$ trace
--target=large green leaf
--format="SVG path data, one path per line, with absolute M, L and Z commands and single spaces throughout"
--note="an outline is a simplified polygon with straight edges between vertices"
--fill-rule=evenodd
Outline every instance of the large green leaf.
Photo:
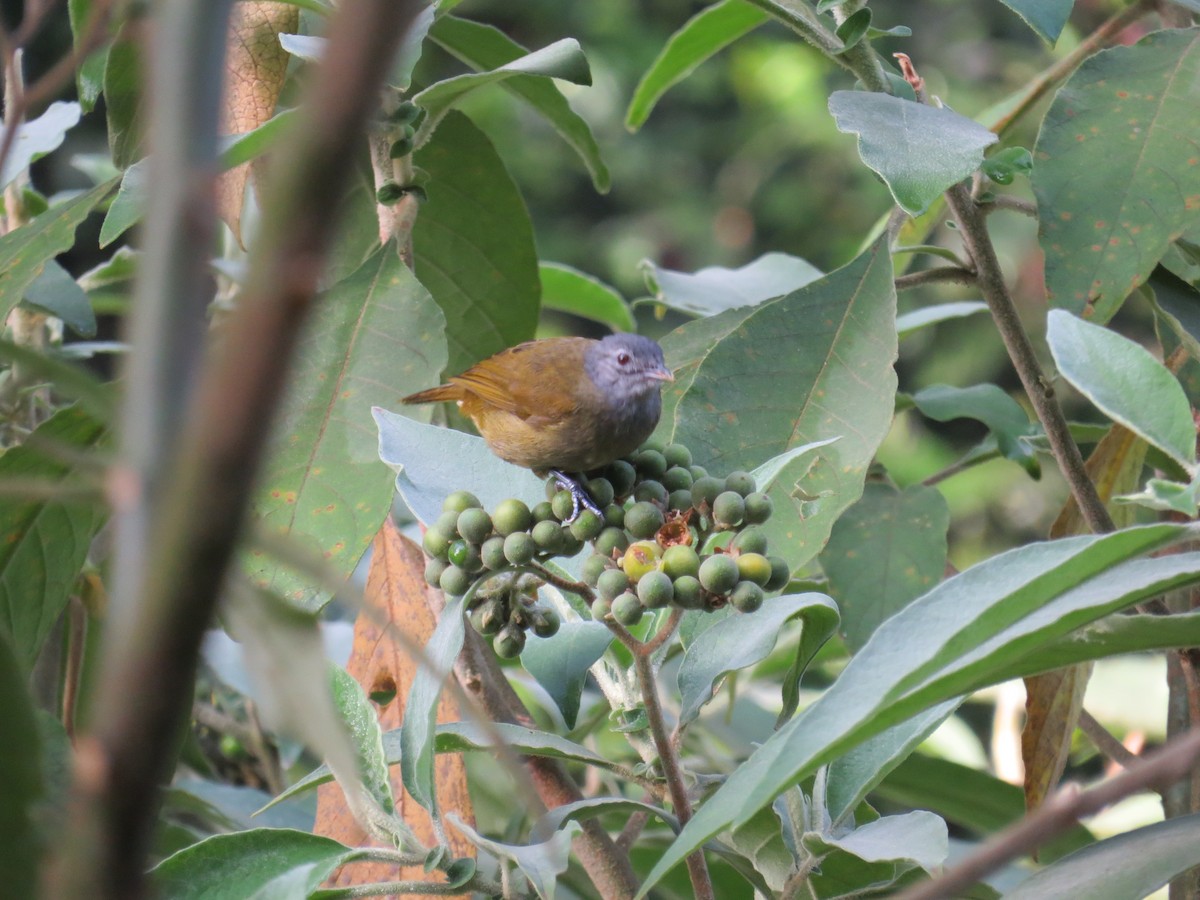
M 95 498 L 29 499 L 7 497 L 0 505 L 0 626 L 10 637 L 19 660 L 26 671 L 31 669 L 42 645 L 69 598 L 94 536 L 107 514 Z M 0 456 L 0 480 L 11 483 L 24 480 L 53 483 L 69 489 L 85 451 L 95 446 L 106 432 L 103 426 L 75 406 L 61 410 L 34 431 L 26 444 L 12 448 Z
M 297 364 L 273 435 L 272 446 L 252 507 L 267 528 L 302 539 L 322 554 L 338 570 L 348 576 L 391 508 L 390 475 L 378 462 L 370 409 L 379 405 L 399 407 L 401 397 L 435 382 L 445 363 L 444 320 L 440 309 L 401 261 L 393 244 L 378 249 L 357 271 L 322 295 L 297 356 Z M 254 581 L 294 600 L 319 603 L 328 595 L 321 593 L 314 602 L 311 583 L 261 551 L 251 553 L 249 569 Z M 429 407 L 405 407 L 408 414 L 429 418 Z
M 115 186 L 115 179 L 47 210 L 25 225 L 0 237 L 0 322 L 23 299 L 29 287 L 50 260 L 73 247 L 75 231 L 93 209 L 109 195 Z
M 846 266 L 781 298 L 687 323 L 664 339 L 663 346 L 677 382 L 665 393 L 664 414 L 658 434 L 689 445 L 697 463 L 717 472 L 752 468 L 792 448 L 833 438 L 840 439 L 787 464 L 769 490 L 776 512 L 764 527 L 773 551 L 797 567 L 820 551 L 835 520 L 860 494 L 868 465 L 891 424 L 896 378 L 892 364 L 896 357 L 895 298 L 890 262 L 885 243 L 878 242 Z
M 1004 664 L 1047 641 L 1150 594 L 1200 579 L 1200 560 L 1180 561 L 1184 553 L 1157 559 L 1134 559 L 1188 535 L 1186 527 L 1158 524 L 1099 536 L 1076 537 L 1021 547 L 987 561 L 951 578 L 886 621 L 821 697 L 762 744 L 701 807 L 649 876 L 642 891 L 720 829 L 746 820 L 786 788 L 864 740 L 926 708 L 988 683 Z
M 1053 897 L 1086 897 L 1090 900 L 1122 900 L 1145 897 L 1164 885 L 1177 875 L 1200 863 L 1200 814 L 1194 814 L 1151 825 L 1101 841 L 1081 849 L 1035 874 L 1005 895 L 1006 900 L 1041 900 Z
M 659 267 L 648 261 L 644 263 L 647 285 L 657 303 L 687 314 L 705 316 L 740 307 L 749 306 L 790 293 L 820 278 L 822 272 L 802 258 L 772 251 L 737 269 L 714 266 L 701 269 L 694 273 L 679 272 Z
M 948 851 L 948 833 L 944 819 L 921 809 L 904 814 L 883 817 L 838 836 L 814 832 L 803 835 L 802 842 L 806 852 L 820 859 L 821 864 L 808 880 L 816 897 L 843 897 L 867 894 L 886 886 L 916 866 L 931 872 L 944 862 Z
M 140 157 L 144 129 L 144 116 L 142 87 L 146 65 L 140 38 L 145 24 L 133 15 L 121 28 L 106 57 L 103 79 L 109 145 L 114 165 L 123 169 Z
M 542 302 L 544 308 L 566 312 L 604 324 L 616 331 L 636 332 L 636 323 L 624 298 L 614 289 L 595 278 L 571 267 L 562 264 L 542 262 L 539 266 Z
M 0 188 L 4 188 L 35 160 L 56 149 L 60 146 L 68 130 L 78 123 L 82 109 L 78 103 L 58 101 L 49 105 L 45 111 L 37 118 L 23 123 L 18 127 L 15 138 L 0 170 Z
M 449 350 L 448 370 L 455 374 L 508 346 L 533 338 L 539 310 L 539 277 L 532 227 L 522 198 L 491 143 L 465 116 L 452 111 L 441 124 L 433 140 L 415 155 L 416 164 L 429 173 L 428 200 L 422 207 L 413 234 L 415 272 L 446 315 Z
M 919 216 L 946 190 L 974 172 L 982 162 L 985 148 L 999 139 L 983 126 L 945 107 L 935 107 L 881 93 L 838 91 L 831 95 L 828 105 L 840 131 L 858 134 L 858 149 L 863 162 L 884 180 L 897 203 L 912 216 Z
M 980 384 L 962 388 L 945 385 L 932 385 L 921 390 L 912 396 L 913 403 L 925 415 L 938 421 L 948 421 L 960 417 L 972 418 L 984 423 L 992 433 L 998 447 L 1005 457 L 1023 466 L 1036 478 L 1040 473 L 1040 466 L 1032 446 L 1026 439 L 1036 431 L 1023 407 L 1006 392 L 995 384 Z
M 1051 310 L 1048 317 L 1047 341 L 1061 374 L 1107 415 L 1167 454 L 1190 471 L 1194 469 L 1196 434 L 1190 406 L 1182 387 L 1172 374 L 1142 346 L 1105 327 L 1084 321 L 1063 310 Z
M 936 489 L 915 485 L 903 491 L 880 482 L 866 485 L 862 497 L 838 519 L 819 561 L 829 580 L 829 590 L 841 609 L 842 633 L 852 653 L 862 647 L 881 622 L 935 585 L 941 578 L 945 569 L 949 510 L 943 497 Z
M 218 896 L 225 898 L 249 898 L 278 878 L 296 870 L 304 869 L 303 885 L 307 893 L 313 891 L 340 866 L 361 853 L 328 838 L 295 830 L 261 828 L 210 837 L 184 849 L 167 858 L 151 871 L 151 878 L 158 894 L 171 900 L 205 900 Z
M 107 62 L 108 46 L 102 46 L 83 58 L 76 68 L 76 80 L 77 94 L 83 113 L 91 112 L 103 89 L 104 74 Z M 76 52 L 85 49 L 85 44 L 93 16 L 102 6 L 94 0 L 68 0 L 68 14 Z
M 1056 42 L 1068 19 L 1075 0 L 1000 0 L 1004 4 L 1020 16 L 1039 37 L 1052 45 Z
M 25 302 L 34 306 L 60 319 L 77 334 L 84 337 L 91 337 L 96 334 L 97 324 L 94 312 L 86 293 L 71 275 L 57 261 L 49 260 L 41 272 L 26 289 Z
M 40 847 L 33 816 L 36 805 L 43 795 L 43 773 L 40 757 L 41 747 L 32 699 L 27 690 L 28 672 L 20 663 L 9 635 L 0 630 L 0 719 L 4 724 L 4 738 L 0 743 L 0 768 L 4 773 L 5 786 L 0 793 L 0 832 L 5 836 L 0 842 L 0 881 L 6 893 L 14 897 L 35 897 L 37 893 Z
M 1197 197 L 1200 193 L 1200 165 L 1195 164 L 1194 136 L 1200 133 L 1200 103 L 1196 102 L 1195 84 L 1200 75 L 1200 28 L 1155 31 L 1133 46 L 1111 48 L 1089 56 L 1060 90 L 1046 115 L 1036 146 L 1032 179 L 1039 210 L 1039 240 L 1045 255 L 1046 287 L 1053 304 L 1081 313 L 1087 308 L 1095 321 L 1106 322 L 1131 292 L 1146 279 L 1173 241 L 1198 222 Z
M 557 634 L 549 638 L 541 638 L 531 633 L 521 657 L 522 665 L 550 695 L 561 712 L 567 728 L 574 728 L 578 714 L 581 694 L 587 678 L 589 668 L 601 657 L 614 639 L 613 633 L 602 622 L 563 622 Z
M 357 680 L 339 665 L 331 663 L 332 695 L 334 706 L 354 747 L 359 777 L 364 787 L 382 810 L 391 811 L 395 805 L 383 744 L 381 727 L 376 709 Z
M 742 0 L 724 0 L 702 10 L 690 19 L 673 34 L 639 82 L 627 110 L 625 124 L 632 132 L 643 125 L 660 98 L 672 87 L 684 79 L 711 56 L 768 20 L 767 13 Z
M 526 75 L 515 75 L 500 82 L 504 88 L 527 102 L 544 117 L 577 153 L 589 171 L 595 188 L 603 193 L 608 191 L 611 181 L 608 170 L 601 157 L 599 146 L 587 122 L 573 111 L 560 90 L 550 79 Z M 493 70 L 526 55 L 528 51 L 499 30 L 489 25 L 445 15 L 438 18 L 431 31 L 431 39 L 457 58 L 478 70 Z
M 1196 646 L 1200 645 L 1200 611 L 1166 616 L 1154 615 L 1126 615 L 1109 617 L 1060 639 L 1047 643 L 1017 661 L 1010 670 L 1013 677 L 1020 677 L 1074 664 L 1121 654 Z
M 554 900 L 557 876 L 566 871 L 569 863 L 571 841 L 575 833 L 580 830 L 579 824 L 568 820 L 563 828 L 555 832 L 544 842 L 525 845 L 508 844 L 485 838 L 456 816 L 452 820 L 456 828 L 473 844 L 497 858 L 511 860 L 527 878 L 541 900 Z

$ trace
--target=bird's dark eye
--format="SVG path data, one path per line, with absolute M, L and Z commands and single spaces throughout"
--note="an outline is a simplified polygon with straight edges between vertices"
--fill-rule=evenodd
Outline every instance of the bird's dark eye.
M 630 362 L 631 358 L 630 354 L 623 351 L 619 352 L 616 358 L 619 365 L 624 366 Z

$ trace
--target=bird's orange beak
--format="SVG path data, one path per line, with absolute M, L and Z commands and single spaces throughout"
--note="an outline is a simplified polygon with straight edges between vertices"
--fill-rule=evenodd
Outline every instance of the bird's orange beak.
M 648 377 L 670 383 L 675 380 L 671 371 L 665 368 L 661 368 L 647 372 Z

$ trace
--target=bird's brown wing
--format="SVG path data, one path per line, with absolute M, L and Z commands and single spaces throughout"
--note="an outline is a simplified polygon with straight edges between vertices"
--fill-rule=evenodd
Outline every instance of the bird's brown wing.
M 587 377 L 583 369 L 584 354 L 591 341 L 585 338 L 565 337 L 527 342 L 505 350 L 479 363 L 460 375 L 451 378 L 450 382 L 492 406 L 535 424 L 556 421 L 570 414 L 577 405 L 581 381 Z

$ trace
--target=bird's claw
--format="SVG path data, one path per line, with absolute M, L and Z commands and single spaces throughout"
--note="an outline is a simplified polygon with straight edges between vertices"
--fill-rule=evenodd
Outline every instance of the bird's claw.
M 572 524 L 578 517 L 581 506 L 602 518 L 603 512 L 589 495 L 585 487 L 577 480 L 558 470 L 551 470 L 550 473 L 553 477 L 557 486 L 561 489 L 569 491 L 572 497 L 572 511 L 570 517 L 562 521 L 565 524 Z

